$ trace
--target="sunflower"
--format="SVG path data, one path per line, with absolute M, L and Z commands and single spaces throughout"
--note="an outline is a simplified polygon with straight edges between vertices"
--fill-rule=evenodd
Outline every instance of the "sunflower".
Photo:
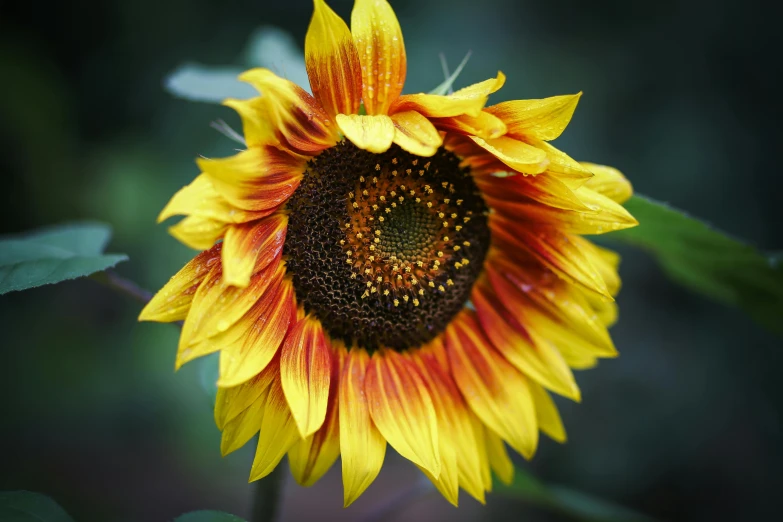
M 581 395 L 571 370 L 592 367 L 598 359 L 618 355 L 606 329 L 617 317 L 618 256 L 582 238 L 638 224 L 620 204 L 631 195 L 631 186 L 619 171 L 609 167 L 577 162 L 551 145 L 569 123 L 581 94 L 486 105 L 489 96 L 503 86 L 504 74 L 446 95 L 402 93 L 406 72 L 406 55 L 399 23 L 386 0 L 356 0 L 349 27 L 321 0 L 317 0 L 305 42 L 306 66 L 313 94 L 263 68 L 240 75 L 262 94 L 249 100 L 226 100 L 241 116 L 247 149 L 226 159 L 198 159 L 201 175 L 175 195 L 159 217 L 187 216 L 170 230 L 177 239 L 201 252 L 168 282 L 143 310 L 140 320 L 183 321 L 175 367 L 207 354 L 220 352 L 215 419 L 222 432 L 221 450 L 226 455 L 259 435 L 250 480 L 268 475 L 286 454 L 295 479 L 305 486 L 315 483 L 341 456 L 345 506 L 353 502 L 373 481 L 383 465 L 387 443 L 422 470 L 449 501 L 456 505 L 460 488 L 481 502 L 492 487 L 491 472 L 509 482 L 514 472 L 505 444 L 529 459 L 534 455 L 540 431 L 557 441 L 565 441 L 565 431 L 550 392 L 578 401 Z

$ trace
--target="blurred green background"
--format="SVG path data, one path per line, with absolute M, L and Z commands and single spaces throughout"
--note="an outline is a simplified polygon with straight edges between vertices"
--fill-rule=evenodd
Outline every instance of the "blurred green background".
M 781 172 L 776 153 L 783 138 L 783 106 L 776 88 L 782 39 L 777 20 L 760 0 L 626 2 L 617 0 L 527 2 L 516 0 L 430 2 L 393 0 L 408 48 L 407 92 L 427 91 L 443 80 L 438 53 L 454 67 L 469 49 L 473 54 L 457 86 L 505 72 L 509 81 L 492 101 L 585 91 L 573 122 L 556 144 L 578 159 L 615 165 L 625 172 L 640 192 L 680 207 L 764 248 L 781 248 Z M 313 6 L 309 1 L 141 0 L 3 4 L 0 13 L 0 169 L 3 181 L 0 233 L 9 234 L 60 222 L 91 219 L 112 223 L 116 235 L 109 249 L 131 255 L 118 272 L 156 290 L 193 254 L 155 224 L 156 215 L 173 193 L 197 174 L 194 157 L 229 155 L 234 144 L 208 126 L 215 118 L 237 123 L 230 109 L 175 99 L 163 90 L 163 77 L 183 62 L 242 66 L 246 42 L 259 25 L 278 26 L 302 43 Z M 252 458 L 252 444 L 223 459 L 198 363 L 172 372 L 178 330 L 171 325 L 137 324 L 138 305 L 90 281 L 83 280 L 0 296 L 1 489 L 27 489 L 51 495 L 78 521 L 164 521 L 194 509 L 217 509 L 248 516 L 252 489 L 246 482 Z M 738 312 L 710 302 L 668 282 L 651 259 L 641 252 L 623 248 L 621 318 L 613 333 L 622 356 L 576 376 L 585 396 L 582 405 L 559 401 L 570 440 L 564 447 L 545 439 L 530 466 L 542 479 L 605 497 L 668 521 L 759 520 L 776 517 L 781 480 L 781 342 Z M 309 491 L 287 479 L 282 519 L 358 520 L 419 475 L 390 449 L 381 477 L 353 507 L 343 511 L 339 464 Z M 557 521 L 565 518 L 493 495 L 484 509 L 463 493 L 459 511 L 434 495 L 406 507 L 398 520 L 500 520 Z M 350 1 L 329 2 L 339 14 L 349 18 Z

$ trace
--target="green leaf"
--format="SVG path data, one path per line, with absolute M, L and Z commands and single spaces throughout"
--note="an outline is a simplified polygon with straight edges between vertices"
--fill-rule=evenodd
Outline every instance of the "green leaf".
M 111 229 L 107 225 L 84 223 L 66 225 L 37 231 L 24 236 L 0 239 L 0 294 L 56 283 L 66 280 L 85 276 L 102 271 L 128 259 L 124 254 L 102 254 L 111 236 Z
M 227 98 L 247 99 L 258 95 L 256 90 L 251 86 L 236 79 L 243 69 L 228 67 L 213 67 L 192 63 L 187 63 L 180 66 L 166 77 L 164 81 L 164 87 L 171 94 L 177 97 L 192 101 L 218 104 Z
M 175 519 L 174 522 L 245 522 L 244 519 L 238 517 L 224 512 L 203 510 L 189 513 L 180 516 Z
M 5 522 L 73 522 L 72 518 L 52 499 L 42 494 L 25 491 L 5 491 L 0 493 L 0 521 Z
M 654 522 L 651 518 L 628 509 L 583 493 L 559 486 L 546 485 L 525 470 L 516 468 L 514 481 L 509 485 L 500 484 L 496 490 L 499 495 L 521 500 L 536 506 L 559 512 L 574 520 L 586 522 Z
M 783 268 L 780 263 L 779 255 L 764 254 L 755 248 L 711 227 L 707 224 L 665 204 L 638 195 L 631 198 L 624 206 L 641 224 L 637 227 L 612 233 L 607 239 L 633 244 L 649 251 L 655 256 L 663 269 L 672 279 L 685 286 L 716 300 L 740 308 L 771 329 L 783 334 Z
M 428 93 L 430 94 L 441 95 L 445 95 L 451 91 L 453 84 L 461 73 L 464 67 L 467 63 L 472 53 L 468 52 L 456 69 L 451 75 L 447 75 L 446 79 L 442 83 Z M 443 58 L 444 70 L 446 70 L 445 65 L 445 58 Z

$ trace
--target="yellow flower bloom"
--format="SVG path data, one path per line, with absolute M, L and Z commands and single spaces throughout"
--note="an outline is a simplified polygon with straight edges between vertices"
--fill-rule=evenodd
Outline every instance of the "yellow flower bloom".
M 305 42 L 305 58 L 313 95 L 264 68 L 242 74 L 262 95 L 246 101 L 226 100 L 241 116 L 248 148 L 227 159 L 199 159 L 202 174 L 175 195 L 159 217 L 186 215 L 170 232 L 184 243 L 203 251 L 170 280 L 141 313 L 140 320 L 184 321 L 175 366 L 220 351 L 216 422 L 223 432 L 222 453 L 234 451 L 258 433 L 258 447 L 250 476 L 253 481 L 270 473 L 287 453 L 292 473 L 300 484 L 313 485 L 341 456 L 345 505 L 352 503 L 373 481 L 382 467 L 387 443 L 425 473 L 449 501 L 456 505 L 460 487 L 481 502 L 491 487 L 490 469 L 507 482 L 514 472 L 503 442 L 527 458 L 534 456 L 540 431 L 561 442 L 566 434 L 549 392 L 581 400 L 572 369 L 593 367 L 598 358 L 617 355 L 606 328 L 616 319 L 617 256 L 580 237 L 635 226 L 636 222 L 620 204 L 631 195 L 631 186 L 618 170 L 575 161 L 551 145 L 570 121 L 580 95 L 506 102 L 486 107 L 488 97 L 503 86 L 504 74 L 446 95 L 401 94 L 406 74 L 406 53 L 398 21 L 386 0 L 356 0 L 349 27 L 321 0 L 315 0 L 315 10 Z

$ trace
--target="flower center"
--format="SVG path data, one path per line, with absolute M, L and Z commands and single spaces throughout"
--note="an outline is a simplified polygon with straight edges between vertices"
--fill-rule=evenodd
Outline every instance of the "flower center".
M 458 157 L 442 148 L 431 158 L 414 156 L 395 145 L 384 154 L 374 154 L 357 148 L 349 142 L 343 141 L 309 161 L 299 186 L 286 205 L 290 213 L 284 254 L 299 304 L 318 318 L 331 337 L 371 351 L 383 347 L 399 350 L 420 346 L 438 335 L 464 306 L 482 266 L 489 245 L 488 210 L 468 169 L 460 167 Z

